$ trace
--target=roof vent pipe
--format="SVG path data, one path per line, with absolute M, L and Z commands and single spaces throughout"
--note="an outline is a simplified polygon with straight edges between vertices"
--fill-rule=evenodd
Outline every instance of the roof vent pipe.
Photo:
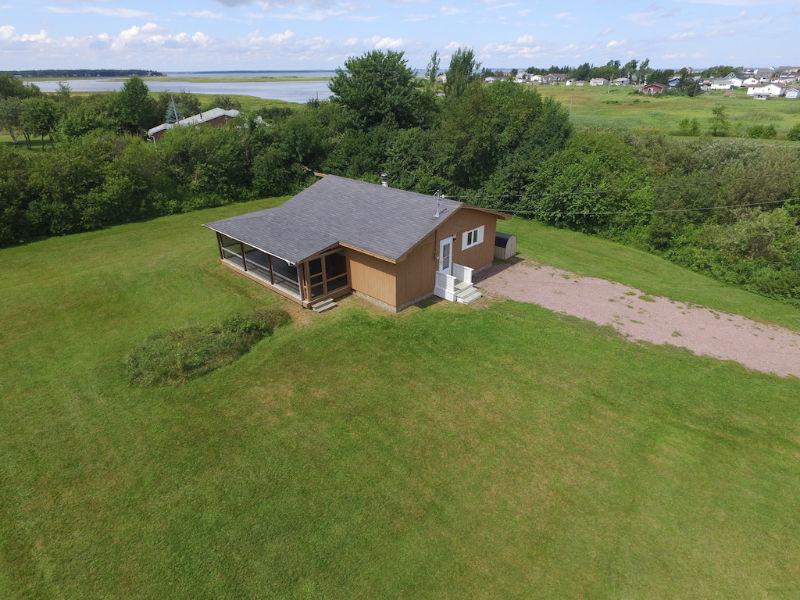
M 382 172 L 380 177 L 381 181 L 381 185 L 388 188 L 389 186 L 388 175 L 386 172 Z
M 440 202 L 443 196 L 443 195 L 440 190 L 437 190 L 435 194 L 434 193 L 434 197 L 436 200 L 436 209 L 435 218 L 439 219 L 441 212 L 441 207 Z

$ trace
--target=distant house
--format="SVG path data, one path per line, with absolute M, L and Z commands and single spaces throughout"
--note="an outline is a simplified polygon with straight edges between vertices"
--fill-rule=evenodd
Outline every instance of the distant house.
M 239 116 L 239 111 L 234 109 L 228 109 L 214 108 L 180 120 L 175 123 L 164 123 L 148 130 L 147 134 L 149 138 L 155 141 L 161 138 L 168 129 L 177 126 L 188 126 L 201 125 L 213 127 L 222 127 L 229 121 Z
M 539 74 L 535 74 L 530 77 L 530 81 L 535 84 L 542 84 L 544 81 L 544 76 Z
M 800 87 L 787 87 L 785 91 L 785 97 L 788 99 L 800 99 Z
M 560 73 L 552 73 L 544 76 L 544 82 L 551 85 L 563 83 L 567 81 L 568 77 L 566 74 Z
M 715 91 L 726 90 L 730 90 L 734 87 L 734 83 L 730 79 L 726 78 L 713 78 L 710 82 L 708 89 Z
M 651 84 L 646 84 L 641 87 L 641 93 L 648 95 L 656 95 L 661 94 L 665 91 L 666 87 L 665 85 L 658 83 L 649 83 Z
M 620 77 L 613 80 L 612 84 L 616 86 L 622 86 L 629 85 L 631 81 L 630 82 L 630 78 L 626 77 Z
M 752 87 L 747 90 L 747 96 L 763 99 L 774 97 L 780 97 L 784 95 L 786 90 L 784 85 L 777 83 L 770 83 L 765 85 Z
M 498 80 L 497 79 L 497 78 L 493 76 L 488 76 L 484 78 L 484 81 L 487 83 L 493 83 Z
M 589 80 L 589 85 L 595 87 L 600 86 L 604 86 L 609 84 L 609 80 L 608 80 L 604 78 L 593 78 Z
M 682 80 L 682 77 L 678 76 L 674 76 L 668 80 L 668 87 L 673 88 L 677 88 L 680 84 Z
M 756 78 L 751 76 L 743 80 L 743 86 L 746 87 L 751 87 L 759 85 L 760 81 Z
M 393 313 L 435 295 L 454 302 L 469 304 L 481 295 L 472 285 L 474 273 L 491 265 L 495 255 L 496 221 L 507 216 L 491 210 L 469 206 L 460 202 L 325 174 L 315 183 L 280 206 L 205 224 L 216 233 L 220 261 L 225 265 L 304 306 L 321 310 L 332 299 L 352 292 Z

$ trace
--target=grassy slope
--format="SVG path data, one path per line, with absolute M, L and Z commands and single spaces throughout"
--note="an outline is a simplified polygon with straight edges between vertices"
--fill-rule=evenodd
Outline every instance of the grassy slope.
M 217 264 L 213 237 L 199 223 L 271 205 L 257 201 L 0 250 L 0 310 L 4 316 L 0 374 L 0 597 L 93 597 L 392 596 L 741 596 L 795 593 L 800 571 L 799 498 L 800 382 L 751 373 L 738 366 L 692 356 L 683 351 L 630 344 L 602 328 L 508 301 L 479 309 L 443 303 L 387 317 L 351 299 L 336 311 L 281 330 L 236 363 L 182 387 L 142 390 L 125 384 L 123 358 L 132 345 L 156 329 L 211 322 L 238 310 L 283 300 Z M 592 271 L 590 243 L 566 232 L 534 230 L 537 241 L 521 240 L 524 252 L 560 252 L 562 265 Z M 626 279 L 651 268 L 624 255 L 596 239 L 600 256 Z M 697 276 L 672 266 L 669 274 L 694 280 Z
M 782 138 L 793 125 L 800 124 L 800 101 L 781 98 L 759 101 L 748 98 L 743 90 L 730 95 L 723 92 L 705 93 L 693 98 L 678 96 L 646 97 L 632 94 L 630 88 L 615 87 L 605 88 L 554 86 L 536 86 L 537 90 L 544 95 L 557 99 L 567 108 L 571 108 L 571 120 L 579 127 L 599 127 L 665 133 L 676 131 L 679 121 L 685 118 L 697 118 L 704 132 L 708 129 L 712 109 L 717 105 L 725 105 L 733 130 L 732 135 L 745 135 L 748 128 L 754 125 L 774 125 Z

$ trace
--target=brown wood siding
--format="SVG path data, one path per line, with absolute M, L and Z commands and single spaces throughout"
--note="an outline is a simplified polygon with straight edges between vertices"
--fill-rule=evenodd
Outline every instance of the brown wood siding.
M 432 293 L 435 286 L 435 275 L 437 266 L 439 241 L 446 237 L 455 237 L 453 248 L 453 262 L 477 269 L 490 265 L 494 258 L 494 243 L 497 217 L 492 214 L 461 207 L 455 214 L 421 242 L 399 263 L 393 264 L 352 249 L 347 251 L 351 288 L 356 291 L 393 307 L 400 307 Z M 484 225 L 484 243 L 467 250 L 462 250 L 462 233 Z
M 433 292 L 435 285 L 436 257 L 436 239 L 435 232 L 427 237 L 407 255 L 406 259 L 397 264 L 397 306 L 401 306 Z
M 492 214 L 467 208 L 461 208 L 446 222 L 436 230 L 436 252 L 438 256 L 439 241 L 450 236 L 454 237 L 453 259 L 455 263 L 476 269 L 480 269 L 489 265 L 493 262 L 494 254 L 494 245 L 497 217 Z M 462 233 L 474 229 L 484 225 L 484 239 L 482 243 L 467 250 L 462 250 Z
M 353 290 L 371 297 L 393 307 L 397 307 L 397 288 L 396 283 L 397 265 L 385 261 L 362 253 L 355 250 L 347 250 L 348 267 L 350 275 L 350 285 Z

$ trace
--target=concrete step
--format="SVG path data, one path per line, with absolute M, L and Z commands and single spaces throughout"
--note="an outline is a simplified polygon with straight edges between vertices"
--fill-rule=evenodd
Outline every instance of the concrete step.
M 328 299 L 321 302 L 312 305 L 312 309 L 314 312 L 321 313 L 336 307 L 339 304 L 330 299 Z
M 458 303 L 471 304 L 482 297 L 482 293 L 472 286 L 469 287 L 469 288 L 459 292 L 456 295 L 456 299 Z

